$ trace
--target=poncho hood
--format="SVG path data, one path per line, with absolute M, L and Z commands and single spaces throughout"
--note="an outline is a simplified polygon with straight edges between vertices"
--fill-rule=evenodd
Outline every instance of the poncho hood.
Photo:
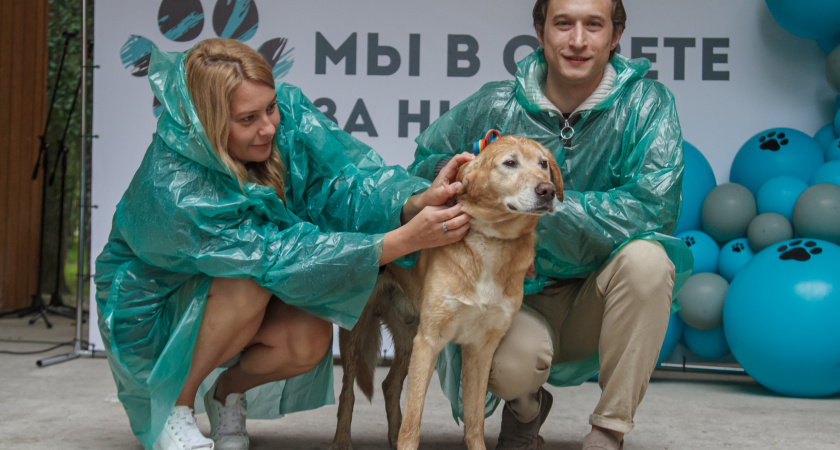
M 186 72 L 184 62 L 188 52 L 166 52 L 153 48 L 150 61 L 148 78 L 154 95 L 164 108 L 158 120 L 157 133 L 167 146 L 183 156 L 206 167 L 232 176 L 232 172 L 226 167 L 215 153 L 197 114 L 194 104 L 186 84 Z

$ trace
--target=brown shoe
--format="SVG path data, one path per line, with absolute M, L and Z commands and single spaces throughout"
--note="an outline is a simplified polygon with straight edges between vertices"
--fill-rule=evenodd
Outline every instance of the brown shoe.
M 623 439 L 621 443 L 611 434 L 596 428 L 586 435 L 583 441 L 583 450 L 621 450 L 623 447 Z
M 506 402 L 503 409 L 501 429 L 495 450 L 537 450 L 541 448 L 544 441 L 542 437 L 538 435 L 540 428 L 546 419 L 553 403 L 553 397 L 548 391 L 541 387 L 539 392 L 540 398 L 540 410 L 538 416 L 532 421 L 528 423 L 523 423 L 518 421 Z

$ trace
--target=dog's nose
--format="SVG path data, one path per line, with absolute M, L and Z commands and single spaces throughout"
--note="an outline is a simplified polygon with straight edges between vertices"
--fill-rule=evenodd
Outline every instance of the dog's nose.
M 535 191 L 540 199 L 552 199 L 555 195 L 555 188 L 553 184 L 545 182 L 547 183 L 541 183 L 536 187 Z

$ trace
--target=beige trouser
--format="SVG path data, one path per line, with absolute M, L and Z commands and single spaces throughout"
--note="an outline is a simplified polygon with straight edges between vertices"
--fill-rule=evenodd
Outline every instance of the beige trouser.
M 668 325 L 675 269 L 661 245 L 654 241 L 635 240 L 627 244 L 615 257 L 586 279 L 567 279 L 548 287 L 538 294 L 525 296 L 522 308 L 495 353 L 489 381 L 489 391 L 505 400 L 518 420 L 526 423 L 535 419 L 539 411 L 538 389 L 548 380 L 551 364 L 586 359 L 598 352 L 600 367 L 598 380 L 603 393 L 590 419 L 590 424 L 626 433 L 632 429 L 634 414 L 644 395 L 657 360 Z

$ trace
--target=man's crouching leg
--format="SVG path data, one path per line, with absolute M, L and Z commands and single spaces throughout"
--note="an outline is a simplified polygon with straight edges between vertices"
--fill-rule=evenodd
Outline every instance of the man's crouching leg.
M 553 400 L 551 394 L 542 387 L 549 377 L 553 352 L 551 333 L 544 319 L 537 313 L 524 306 L 515 318 L 495 353 L 489 379 L 488 388 L 491 393 L 504 400 L 501 429 L 496 449 L 539 449 L 542 440 L 538 433 L 549 412 Z
M 620 443 L 624 434 L 632 430 L 634 413 L 644 396 L 657 360 L 669 321 L 675 272 L 674 267 L 661 245 L 657 242 L 638 240 L 629 243 L 622 249 L 594 275 L 594 283 L 587 281 L 583 289 L 591 295 L 602 299 L 604 307 L 599 344 L 599 383 L 603 393 L 590 419 L 594 436 L 605 432 L 611 434 Z

